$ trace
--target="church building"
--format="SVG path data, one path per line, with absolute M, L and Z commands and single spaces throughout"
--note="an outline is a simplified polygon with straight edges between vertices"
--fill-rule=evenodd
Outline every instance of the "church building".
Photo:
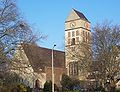
M 84 14 L 74 9 L 73 8 L 70 14 L 65 22 L 65 52 L 56 50 L 54 50 L 54 66 L 55 84 L 57 84 L 57 86 L 60 86 L 60 82 L 62 75 L 62 74 L 66 74 L 70 76 L 70 77 L 75 76 L 79 79 L 82 80 L 84 80 L 85 79 L 79 76 L 81 72 L 79 71 L 78 66 L 78 62 L 76 58 L 69 58 L 71 55 L 74 56 L 74 54 L 73 52 L 78 49 L 79 45 L 82 43 L 89 44 L 91 36 L 90 26 L 90 22 L 88 20 L 84 15 Z M 15 64 L 15 66 L 19 66 L 26 67 L 27 65 L 27 68 L 21 68 L 21 72 L 20 73 L 20 69 L 16 71 L 23 77 L 23 81 L 25 80 L 26 83 L 30 85 L 30 87 L 34 87 L 35 81 L 35 80 L 39 80 L 42 89 L 44 87 L 44 83 L 52 79 L 51 64 L 51 55 L 52 49 L 45 48 L 36 46 L 37 45 L 29 44 L 22 44 L 18 49 L 16 52 L 16 56 L 18 59 L 18 60 Z M 25 73 L 23 71 L 24 69 Z M 21 64 L 18 64 L 19 63 Z
M 90 27 L 90 23 L 86 17 L 85 18 L 84 14 L 74 9 L 73 8 L 70 14 L 65 22 L 65 51 L 66 55 L 65 53 L 66 62 L 67 74 L 70 76 L 75 76 L 79 79 L 83 80 L 85 78 L 80 78 L 79 76 L 80 72 L 78 68 L 78 65 L 77 58 L 75 58 L 75 53 L 72 52 L 78 51 L 78 49 L 82 43 L 85 43 L 87 46 L 90 42 L 91 34 Z M 80 50 L 79 53 L 81 53 Z M 71 57 L 73 58 L 70 58 Z

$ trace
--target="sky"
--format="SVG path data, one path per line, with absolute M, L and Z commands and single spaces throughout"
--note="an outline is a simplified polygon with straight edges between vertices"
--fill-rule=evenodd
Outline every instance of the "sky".
M 91 23 L 91 27 L 93 27 L 97 24 L 95 23 L 101 23 L 105 21 L 105 20 L 112 21 L 112 23 L 116 24 L 120 24 L 120 0 L 18 0 L 17 2 L 19 10 L 20 10 L 21 14 L 28 23 L 30 23 L 30 25 L 34 27 L 34 30 L 33 30 L 35 34 L 42 33 L 42 34 L 47 36 L 47 39 L 38 42 L 38 44 L 39 46 L 47 48 L 52 48 L 55 43 L 56 45 L 55 49 L 60 50 L 64 50 L 64 41 L 65 25 L 65 21 L 73 8 L 83 13 Z

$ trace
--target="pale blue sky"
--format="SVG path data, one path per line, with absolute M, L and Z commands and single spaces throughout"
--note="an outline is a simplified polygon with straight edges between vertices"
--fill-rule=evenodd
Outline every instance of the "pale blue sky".
M 83 13 L 88 19 L 91 23 L 92 27 L 97 23 L 99 22 L 100 23 L 105 20 L 107 19 L 108 20 L 113 21 L 113 23 L 119 23 L 120 25 L 120 0 L 18 0 L 18 6 L 20 10 L 20 11 L 24 17 L 31 25 L 35 26 L 38 31 L 43 33 L 44 34 L 48 35 L 48 36 L 47 40 L 46 40 L 41 43 L 40 41 L 39 44 L 40 46 L 48 48 L 52 48 L 54 43 L 56 43 L 56 49 L 61 50 L 63 50 L 64 46 L 64 24 L 67 17 L 72 9 L 73 8 Z

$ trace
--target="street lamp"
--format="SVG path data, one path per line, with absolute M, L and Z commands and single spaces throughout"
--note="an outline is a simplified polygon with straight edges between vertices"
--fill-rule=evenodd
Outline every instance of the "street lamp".
M 52 92 L 54 92 L 54 67 L 53 58 L 54 52 L 53 54 L 54 48 L 56 45 L 54 45 L 52 49 Z

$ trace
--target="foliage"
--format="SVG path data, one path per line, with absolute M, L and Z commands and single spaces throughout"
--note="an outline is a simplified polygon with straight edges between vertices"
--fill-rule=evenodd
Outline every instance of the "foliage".
M 52 81 L 46 81 L 44 85 L 43 91 L 46 92 L 52 92 Z M 54 90 L 56 91 L 60 90 L 59 89 L 55 83 L 54 85 Z
M 70 78 L 68 75 L 63 74 L 62 77 L 61 83 L 62 87 L 62 90 L 65 91 L 70 90 L 68 91 L 73 90 L 80 90 L 80 81 L 79 80 Z
M 63 73 L 61 82 L 62 88 L 63 90 L 67 90 L 68 89 L 69 91 L 70 87 L 70 86 L 72 82 L 70 77 L 66 75 L 64 75 Z
M 22 92 L 27 92 L 27 88 L 26 85 L 22 84 L 19 84 L 18 87 L 19 91 Z
M 52 81 L 46 81 L 44 85 L 43 91 L 46 92 L 52 92 Z
M 116 91 L 114 92 L 120 92 L 120 89 L 116 89 Z
M 5 73 L 6 76 L 2 75 L 0 75 L 1 76 L 0 85 L 0 92 L 1 92 L 2 89 L 2 92 L 16 92 L 16 90 L 19 90 L 21 92 L 32 92 L 32 89 L 29 87 L 22 83 L 20 85 L 20 79 L 21 79 L 17 74 L 11 73 Z
M 28 86 L 27 88 L 27 92 L 32 92 L 33 89 Z
M 54 90 L 58 92 L 59 92 L 59 88 L 55 83 L 54 85 Z
M 2 75 L 0 75 L 1 76 L 1 80 L 0 83 L 1 81 L 0 90 L 5 90 L 2 92 L 8 92 L 8 89 L 10 91 L 15 88 L 16 88 L 18 84 L 18 80 L 20 79 L 18 75 L 9 73 L 5 73 L 6 76 Z M 7 89 L 7 90 L 6 91 L 6 89 Z

